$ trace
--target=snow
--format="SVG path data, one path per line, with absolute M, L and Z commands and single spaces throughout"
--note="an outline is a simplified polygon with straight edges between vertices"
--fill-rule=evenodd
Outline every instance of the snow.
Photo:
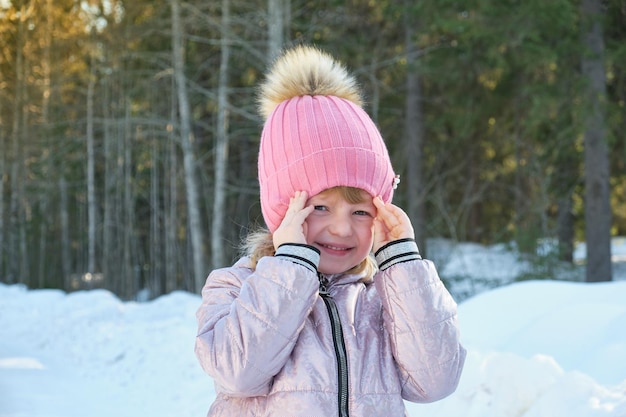
M 614 240 L 614 282 L 592 284 L 552 279 L 512 282 L 530 266 L 502 246 L 486 247 L 474 244 L 451 245 L 440 240 L 438 253 L 447 253 L 437 262 L 442 276 L 465 277 L 451 283 L 453 293 L 465 294 L 459 306 L 462 340 L 468 351 L 467 362 L 457 391 L 446 399 L 430 404 L 406 403 L 410 416 L 473 417 L 626 417 L 626 296 L 625 239 Z M 198 295 L 176 291 L 148 302 L 123 302 L 105 289 L 67 293 L 57 290 L 30 290 L 20 285 L 0 285 L 0 417 L 138 417 L 197 417 L 205 415 L 215 394 L 212 382 L 202 371 L 193 353 L 196 326 L 195 311 L 201 301 Z

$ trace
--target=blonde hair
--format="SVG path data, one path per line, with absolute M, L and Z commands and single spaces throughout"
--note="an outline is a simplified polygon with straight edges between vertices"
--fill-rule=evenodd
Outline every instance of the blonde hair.
M 275 251 L 272 234 L 268 229 L 263 227 L 251 232 L 242 243 L 241 248 L 242 255 L 247 256 L 251 261 L 254 270 L 258 262 L 262 257 L 271 256 L 275 256 Z M 354 187 L 336 186 L 323 191 L 321 193 L 332 192 L 338 192 L 345 200 L 351 204 L 363 203 L 369 196 L 366 191 Z M 378 269 L 374 257 L 370 254 L 358 265 L 345 272 L 351 274 L 363 274 L 362 282 L 370 282 Z

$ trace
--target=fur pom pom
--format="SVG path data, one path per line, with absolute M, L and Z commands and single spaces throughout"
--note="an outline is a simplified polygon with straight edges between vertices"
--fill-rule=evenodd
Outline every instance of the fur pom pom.
M 354 77 L 348 73 L 345 67 L 328 54 L 312 46 L 299 45 L 284 52 L 275 62 L 267 75 L 266 80 L 260 85 L 259 106 L 259 111 L 265 120 L 281 102 L 295 97 L 307 95 L 330 95 L 348 100 L 359 106 L 363 106 L 360 90 Z

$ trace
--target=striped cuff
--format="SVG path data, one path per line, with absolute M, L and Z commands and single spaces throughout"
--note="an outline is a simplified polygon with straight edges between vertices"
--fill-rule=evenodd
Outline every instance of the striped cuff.
M 414 239 L 406 238 L 408 239 L 401 239 L 393 241 L 385 245 L 375 252 L 375 257 L 380 271 L 382 271 L 398 263 L 421 259 L 417 245 Z
M 276 251 L 275 256 L 284 258 L 290 261 L 301 265 L 315 273 L 317 273 L 317 266 L 319 265 L 320 257 L 320 253 L 318 249 L 309 245 L 290 243 L 287 243 L 280 245 Z

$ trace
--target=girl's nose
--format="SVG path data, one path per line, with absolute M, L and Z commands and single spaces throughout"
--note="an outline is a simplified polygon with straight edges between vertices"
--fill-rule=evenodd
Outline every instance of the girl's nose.
M 333 217 L 329 225 L 329 229 L 332 234 L 339 236 L 349 236 L 352 232 L 352 227 L 349 220 L 346 216 L 338 215 Z

